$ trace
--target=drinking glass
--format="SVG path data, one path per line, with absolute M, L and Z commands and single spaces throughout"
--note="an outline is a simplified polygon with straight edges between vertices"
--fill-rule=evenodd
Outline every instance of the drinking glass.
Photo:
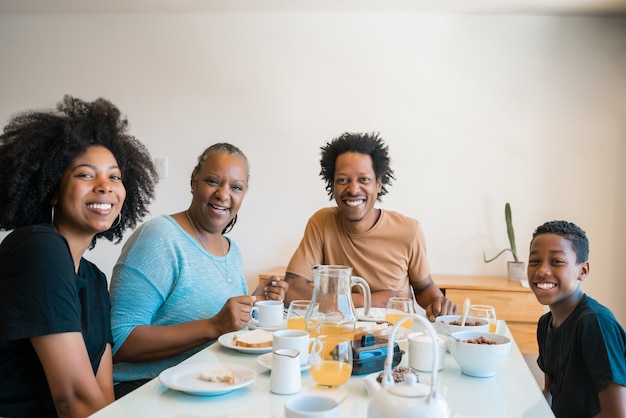
M 306 326 L 305 315 L 309 305 L 311 301 L 307 300 L 295 300 L 290 302 L 287 314 L 287 329 L 293 329 L 302 330 L 306 331 Z
M 493 306 L 485 305 L 471 305 L 469 313 L 469 316 L 479 318 L 485 319 L 489 322 L 490 326 L 489 333 L 495 333 L 497 328 L 497 321 L 495 309 Z
M 352 342 L 349 338 L 336 335 L 324 335 L 316 338 L 313 343 L 312 350 L 309 360 L 311 365 L 310 372 L 315 382 L 320 386 L 327 388 L 334 388 L 346 383 L 351 375 L 353 362 Z
M 414 305 L 412 298 L 400 297 L 390 297 L 387 302 L 385 320 L 390 323 L 394 324 L 401 318 L 406 315 L 415 313 Z M 411 329 L 413 325 L 413 319 L 410 319 L 403 322 L 401 326 Z

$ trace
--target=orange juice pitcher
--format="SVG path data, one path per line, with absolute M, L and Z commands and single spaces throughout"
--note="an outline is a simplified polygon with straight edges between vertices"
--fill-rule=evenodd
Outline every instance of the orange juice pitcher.
M 357 320 L 356 312 L 351 295 L 353 286 L 361 286 L 364 297 L 364 314 L 368 314 L 371 302 L 371 295 L 369 286 L 364 279 L 352 275 L 352 268 L 347 266 L 333 265 L 313 265 L 314 275 L 314 286 L 313 295 L 305 317 L 307 330 L 312 338 L 324 335 L 336 335 L 348 337 L 350 341 L 354 339 L 354 331 Z

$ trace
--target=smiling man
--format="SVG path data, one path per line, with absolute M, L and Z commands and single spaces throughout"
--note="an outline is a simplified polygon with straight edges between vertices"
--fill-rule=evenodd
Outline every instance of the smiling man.
M 388 154 L 388 148 L 377 133 L 344 133 L 321 148 L 321 177 L 326 183 L 326 189 L 330 198 L 335 200 L 337 206 L 320 209 L 309 220 L 302 239 L 287 267 L 285 278 L 289 286 L 284 305 L 295 299 L 310 299 L 312 295 L 313 265 L 320 264 L 346 265 L 353 268 L 353 274 L 364 278 L 369 284 L 372 294 L 372 306 L 384 307 L 389 297 L 396 296 L 412 297 L 411 287 L 419 305 L 425 309 L 428 318 L 432 321 L 439 315 L 455 314 L 458 308 L 443 295 L 432 280 L 426 254 L 425 237 L 418 221 L 393 211 L 376 208 L 375 204 L 387 193 L 387 189 L 394 177 Z M 363 306 L 363 296 L 353 292 L 353 300 L 356 307 Z

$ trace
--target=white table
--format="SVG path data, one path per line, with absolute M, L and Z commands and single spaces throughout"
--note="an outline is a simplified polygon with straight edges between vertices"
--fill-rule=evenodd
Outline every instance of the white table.
M 257 378 L 251 385 L 227 394 L 218 396 L 193 396 L 165 388 L 156 378 L 92 416 L 96 418 L 129 418 L 146 417 L 151 418 L 182 417 L 278 417 L 283 415 L 284 404 L 288 399 L 305 394 L 314 389 L 315 384 L 308 370 L 302 373 L 303 389 L 296 395 L 275 395 L 269 391 L 270 371 L 257 363 L 258 354 L 241 353 L 222 346 L 217 342 L 184 362 L 222 362 L 237 363 L 254 369 L 257 373 Z M 491 417 L 532 418 L 554 417 L 525 361 L 516 344 L 513 344 L 510 358 L 493 378 L 475 378 L 463 375 L 454 358 L 448 353 L 444 362 L 444 368 L 439 375 L 439 393 L 443 395 L 451 410 L 453 417 L 460 418 L 474 417 L 487 418 Z M 341 417 L 366 417 L 369 400 L 363 380 L 364 376 L 351 376 L 348 383 L 341 390 L 348 395 L 340 404 Z M 499 332 L 512 337 L 504 322 L 499 321 Z M 408 361 L 407 347 L 404 342 L 401 347 L 404 351 L 402 365 Z M 426 379 L 430 373 L 421 373 Z

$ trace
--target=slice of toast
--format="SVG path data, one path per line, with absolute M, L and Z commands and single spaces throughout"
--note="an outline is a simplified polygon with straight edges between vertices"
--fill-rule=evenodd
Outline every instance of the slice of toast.
M 256 329 L 251 331 L 241 333 L 233 335 L 233 344 L 237 346 L 253 348 L 272 347 L 273 334 L 269 332 L 262 329 Z
M 202 371 L 199 376 L 200 379 L 209 382 L 226 383 L 231 385 L 235 383 L 235 378 L 234 374 L 232 370 L 228 365 L 224 364 L 216 364 L 209 369 Z

